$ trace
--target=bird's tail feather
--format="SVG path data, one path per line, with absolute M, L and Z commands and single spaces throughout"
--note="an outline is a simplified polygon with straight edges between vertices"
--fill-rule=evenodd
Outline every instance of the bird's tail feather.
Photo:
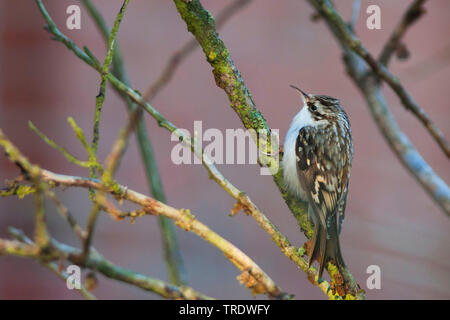
M 345 264 L 341 253 L 339 241 L 339 237 L 337 229 L 337 222 L 332 219 L 333 221 L 327 231 L 320 221 L 316 221 L 315 226 L 315 231 L 314 235 L 312 239 L 308 257 L 308 265 L 311 266 L 312 262 L 316 259 L 319 263 L 319 278 L 321 278 L 325 267 L 329 261 L 333 261 L 339 269 L 345 267 Z

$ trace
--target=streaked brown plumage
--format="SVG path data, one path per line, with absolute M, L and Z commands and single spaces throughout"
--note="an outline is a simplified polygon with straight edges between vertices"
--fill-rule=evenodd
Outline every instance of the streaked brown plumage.
M 319 276 L 321 277 L 325 266 L 331 259 L 339 267 L 345 267 L 339 244 L 339 235 L 344 217 L 353 150 L 351 131 L 348 118 L 337 99 L 328 96 L 307 94 L 296 88 L 301 93 L 304 105 L 293 121 L 286 137 L 283 162 L 285 179 L 290 190 L 309 203 L 309 208 L 308 212 L 315 225 L 315 231 L 308 254 L 309 266 L 315 260 L 319 261 Z

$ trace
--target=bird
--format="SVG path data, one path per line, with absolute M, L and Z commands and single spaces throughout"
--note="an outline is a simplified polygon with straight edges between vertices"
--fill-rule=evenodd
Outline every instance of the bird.
M 325 95 L 308 94 L 294 86 L 290 86 L 300 93 L 302 104 L 300 111 L 296 114 L 292 121 L 285 138 L 283 160 L 282 158 L 283 176 L 287 190 L 293 195 L 303 201 L 308 203 L 308 216 L 314 227 L 314 234 L 307 252 L 308 257 L 309 268 L 316 259 L 319 263 L 319 278 L 322 278 L 324 268 L 330 260 L 341 270 L 346 267 L 340 248 L 339 237 L 344 219 L 348 188 L 353 155 L 353 143 L 349 119 L 338 99 Z

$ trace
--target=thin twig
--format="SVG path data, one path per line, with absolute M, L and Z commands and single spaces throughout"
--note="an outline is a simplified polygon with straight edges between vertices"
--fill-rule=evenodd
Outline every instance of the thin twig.
M 227 240 L 223 238 L 198 220 L 188 210 L 182 209 L 176 209 L 144 195 L 138 192 L 121 185 L 117 188 L 112 189 L 107 187 L 100 181 L 96 179 L 71 176 L 57 174 L 47 170 L 41 170 L 41 178 L 43 182 L 64 186 L 90 188 L 109 193 L 115 197 L 132 202 L 140 206 L 147 214 L 154 215 L 163 215 L 175 221 L 176 225 L 187 231 L 193 232 L 218 248 L 239 269 L 244 273 L 248 273 L 248 276 L 255 281 L 258 286 L 254 284 L 250 288 L 257 293 L 265 293 L 274 298 L 278 298 L 285 297 L 285 295 L 264 272 L 260 267 L 243 252 Z
M 142 109 L 137 107 L 129 97 L 115 87 L 114 88 L 124 100 L 127 105 L 130 118 L 137 111 L 138 117 L 136 128 L 136 136 L 146 175 L 149 188 L 154 198 L 162 202 L 166 203 L 166 197 L 163 188 L 156 160 L 153 154 L 153 150 L 150 139 L 147 133 L 145 122 L 142 116 Z M 176 285 L 185 285 L 188 283 L 187 278 L 187 274 L 179 247 L 173 222 L 169 219 L 163 216 L 158 216 L 162 236 L 164 253 L 170 281 Z M 122 54 L 118 42 L 117 42 L 112 64 L 113 64 L 112 73 L 126 85 L 130 85 L 125 69 Z M 107 42 L 109 35 L 109 29 L 101 14 L 90 0 L 81 0 L 104 37 Z M 128 136 L 125 147 L 128 145 Z
M 226 92 L 230 101 L 231 106 L 239 116 L 244 126 L 248 129 L 270 132 L 270 128 L 262 115 L 257 109 L 249 92 L 237 68 L 234 64 L 227 48 L 216 32 L 214 21 L 209 12 L 202 7 L 200 1 L 196 0 L 192 0 L 187 3 L 181 0 L 175 0 L 175 3 L 182 18 L 201 46 L 207 58 L 207 60 L 213 68 L 216 84 Z M 298 222 L 305 235 L 310 238 L 312 236 L 313 230 L 307 216 L 306 204 L 301 202 L 288 193 L 286 189 L 281 170 L 273 175 L 275 182 L 280 190 L 282 195 Z M 365 298 L 364 294 L 347 268 L 342 276 L 333 272 L 336 268 L 328 267 L 329 273 L 333 279 L 335 284 L 342 285 L 344 293 L 356 298 L 363 299 Z M 336 280 L 339 275 L 345 279 L 345 285 Z M 267 161 L 271 167 L 275 159 L 268 157 Z
M 43 133 L 38 129 L 37 129 L 31 121 L 29 121 L 28 124 L 31 130 L 35 132 L 42 140 L 50 146 L 58 151 L 65 156 L 65 157 L 69 162 L 74 163 L 74 164 L 85 168 L 89 168 L 96 164 L 94 164 L 89 161 L 84 161 L 80 160 L 77 158 L 64 148 L 60 146 L 55 142 L 49 138 Z
M 96 104 L 93 135 L 92 148 L 96 153 L 99 139 L 99 134 L 100 118 L 102 106 L 105 98 L 106 91 L 107 75 L 109 71 L 110 64 L 112 63 L 114 53 L 116 46 L 116 37 L 122 20 L 129 2 L 129 0 L 124 0 L 120 10 L 116 18 L 108 40 L 108 48 L 107 52 L 102 68 L 101 81 L 99 93 L 96 98 Z
M 100 137 L 99 133 L 101 112 L 105 97 L 106 92 L 107 78 L 109 71 L 110 65 L 113 59 L 114 53 L 116 46 L 116 38 L 122 20 L 128 6 L 129 0 L 124 0 L 124 1 L 117 15 L 108 40 L 108 48 L 106 56 L 103 63 L 101 77 L 99 93 L 96 98 L 96 103 L 93 133 L 93 138 L 91 146 L 94 154 L 97 152 L 98 144 Z M 86 230 L 87 233 L 85 241 L 83 244 L 83 252 L 82 256 L 84 260 L 89 253 L 89 248 L 93 238 L 94 231 L 100 208 L 98 201 L 105 196 L 101 193 L 97 195 L 91 191 L 91 195 L 94 201 L 88 220 Z M 90 174 L 91 179 L 95 177 L 94 169 L 92 167 Z M 102 179 L 106 176 L 103 173 Z M 106 173 L 110 174 L 111 172 Z
M 57 208 L 60 214 L 68 223 L 74 232 L 78 237 L 81 241 L 84 241 L 86 237 L 86 233 L 78 223 L 74 217 L 70 212 L 62 203 L 58 198 L 52 190 L 46 189 L 45 192 L 46 196 L 53 201 Z
M 450 190 L 446 183 L 443 181 L 425 161 L 408 138 L 400 129 L 386 103 L 379 87 L 376 83 L 373 78 L 371 78 L 362 83 L 357 83 L 365 97 L 368 103 L 373 116 L 379 128 L 382 132 L 390 146 L 399 159 L 408 170 L 418 181 L 429 195 L 437 202 L 446 215 L 450 217 Z
M 91 254 L 84 263 L 80 264 L 79 258 L 81 251 L 65 244 L 62 244 L 51 238 L 49 249 L 48 247 L 49 252 L 59 260 L 66 259 L 72 263 L 100 273 L 109 278 L 135 286 L 144 290 L 153 292 L 165 298 L 172 299 L 203 300 L 210 300 L 212 298 L 202 294 L 189 287 L 182 286 L 175 286 L 160 280 L 146 276 L 125 268 L 116 265 L 106 259 L 96 251 Z M 0 255 L 12 255 L 39 260 L 41 259 L 40 254 L 36 251 L 35 246 L 18 240 L 12 240 L 0 239 Z
M 145 100 L 152 101 L 156 96 L 171 80 L 178 67 L 199 45 L 195 38 L 186 43 L 171 56 L 157 80 L 146 90 L 143 96 Z M 216 20 L 216 28 L 219 30 L 232 16 L 251 2 L 253 0 L 235 0 L 227 5 L 223 10 L 218 13 Z
M 425 11 L 423 5 L 426 0 L 414 0 L 409 7 L 403 16 L 399 24 L 395 28 L 392 33 L 389 39 L 385 45 L 378 59 L 379 63 L 383 65 L 387 66 L 391 58 L 396 51 L 399 47 L 401 40 L 409 27 L 420 18 Z
M 9 141 L 0 128 L 0 145 L 4 150 L 8 158 L 14 163 L 19 166 L 21 170 L 34 185 L 34 190 L 33 194 L 35 207 L 35 241 L 39 249 L 45 250 L 49 242 L 49 235 L 47 229 L 45 218 L 45 211 L 43 194 L 45 191 L 46 186 L 43 185 L 39 178 L 40 173 L 40 169 L 38 166 L 31 164 L 27 158 L 21 154 L 17 147 Z
M 95 159 L 96 158 L 95 153 L 87 141 L 83 129 L 79 127 L 75 120 L 71 117 L 67 117 L 67 121 L 76 135 L 76 136 L 81 143 L 91 159 Z M 97 170 L 101 169 L 101 165 L 97 163 Z M 92 163 L 91 166 L 94 166 L 94 163 Z
M 349 24 L 352 29 L 354 29 L 360 12 L 360 4 L 361 6 L 360 0 L 354 0 L 353 2 L 351 19 Z
M 421 107 L 416 102 L 409 92 L 404 88 L 399 79 L 395 76 L 383 65 L 377 61 L 363 45 L 361 41 L 350 29 L 341 16 L 337 14 L 333 6 L 329 0 L 308 0 L 319 12 L 322 16 L 327 17 L 328 23 L 333 25 L 336 31 L 349 48 L 365 60 L 375 74 L 380 78 L 386 82 L 397 95 L 406 109 L 411 111 L 422 123 L 429 132 L 448 158 L 450 158 L 450 145 L 440 130 Z
M 42 266 L 43 265 L 60 278 L 66 283 L 69 276 L 65 271 L 60 268 L 59 264 L 52 262 L 45 262 L 41 261 Z M 13 238 L 18 240 L 28 245 L 35 247 L 35 244 L 27 237 L 23 231 L 15 228 L 9 227 L 8 232 Z M 89 300 L 96 300 L 96 297 L 85 288 L 84 286 L 80 284 L 80 288 L 76 290 L 85 298 Z
M 140 106 L 154 118 L 158 123 L 158 125 L 176 134 L 178 138 L 184 142 L 194 150 L 195 141 L 186 136 L 164 117 L 146 101 L 142 97 L 139 93 L 131 88 L 109 73 L 108 78 L 112 85 L 123 94 L 127 95 L 130 99 Z M 280 189 L 283 197 L 296 218 L 300 226 L 309 239 L 314 232 L 307 216 L 305 204 L 290 195 L 285 189 L 281 169 L 274 177 L 275 181 Z M 60 32 L 43 7 L 41 11 L 49 26 L 47 30 L 53 34 L 55 39 L 66 45 L 68 49 L 72 51 L 82 60 L 99 72 L 101 72 L 99 66 L 95 62 L 95 58 L 92 58 L 80 49 L 68 38 Z M 290 244 L 286 238 L 280 237 L 275 237 L 274 240 L 288 257 L 295 262 L 304 270 L 305 262 L 301 254 L 291 248 Z M 242 116 L 245 120 L 252 121 L 256 128 L 265 130 L 269 128 L 264 126 L 265 120 L 256 108 L 248 110 L 244 108 L 242 111 Z M 201 153 L 202 162 L 215 181 L 224 181 L 220 183 L 230 184 L 210 161 Z M 318 282 L 317 277 L 317 273 L 312 269 L 307 270 L 308 277 L 314 284 L 318 286 L 331 298 L 335 299 L 340 298 L 333 295 L 329 289 L 330 285 L 325 281 Z M 239 192 L 239 197 L 236 197 L 236 192 L 226 191 L 237 200 L 245 202 L 242 198 L 242 192 Z M 244 99 L 245 103 L 249 102 L 253 103 L 247 89 L 245 89 Z M 259 221 L 266 221 L 267 218 L 256 213 L 255 216 L 261 219 Z M 277 230 L 271 230 L 272 234 L 277 234 Z M 271 229 L 272 224 L 263 227 Z M 234 64 L 230 69 L 235 69 Z
M 115 141 L 105 161 L 105 170 L 103 175 L 104 179 L 108 180 L 113 178 L 118 167 L 120 161 L 125 151 L 127 145 L 127 141 L 129 136 L 133 131 L 139 119 L 139 110 L 137 109 L 131 113 L 126 126 L 119 131 L 119 135 Z
M 49 239 L 45 218 L 44 195 L 43 196 L 44 191 L 44 187 L 35 174 L 33 174 L 32 177 L 33 184 L 35 185 L 36 190 L 33 195 L 34 195 L 35 211 L 35 241 L 38 246 L 43 249 L 48 245 Z
M 271 297 L 285 299 L 290 297 L 279 288 L 273 281 L 255 262 L 239 249 L 230 242 L 219 235 L 198 220 L 187 209 L 176 209 L 124 186 L 117 184 L 113 187 L 104 184 L 102 180 L 91 178 L 87 178 L 63 175 L 59 174 L 32 166 L 29 162 L 9 140 L 0 129 L 0 146 L 14 155 L 10 156 L 12 161 L 17 161 L 25 168 L 34 168 L 33 176 L 42 184 L 54 186 L 62 186 L 81 187 L 98 191 L 97 194 L 102 194 L 109 193 L 117 199 L 127 200 L 138 205 L 148 214 L 157 216 L 163 215 L 175 221 L 176 225 L 185 230 L 196 234 L 213 245 L 224 253 L 225 257 L 231 261 L 243 273 L 237 278 L 256 294 L 267 294 Z M 84 265 L 95 250 L 90 250 L 87 255 L 84 246 L 82 253 L 78 258 L 79 263 Z M 100 201 L 95 201 L 95 204 L 101 206 Z
M 389 120 L 390 125 L 384 126 L 382 122 L 378 123 L 381 131 L 386 138 L 387 142 L 392 146 L 395 153 L 406 167 L 420 183 L 425 190 L 447 215 L 449 215 L 450 209 L 450 189 L 446 184 L 432 169 L 423 159 L 406 137 L 406 135 L 398 129 L 398 126 L 388 112 L 385 118 Z M 346 54 L 346 59 L 353 59 L 350 65 L 347 61 L 348 72 L 359 86 L 362 81 L 366 78 L 369 71 L 360 65 L 365 61 L 371 68 L 373 75 L 380 76 L 367 61 L 367 56 L 361 56 L 359 52 L 355 50 L 354 35 L 346 26 L 342 19 L 333 6 L 326 1 L 318 0 L 310 0 L 310 2 L 319 12 L 325 20 Z M 357 54 L 362 59 L 355 59 L 349 52 Z M 392 132 L 387 131 L 389 127 L 396 128 Z M 356 47 L 363 48 L 359 40 Z M 376 66 L 388 70 L 382 66 L 375 62 Z M 383 100 L 382 103 L 377 102 L 378 107 L 384 105 Z M 373 91 L 370 95 L 372 97 Z
M 416 64 L 410 67 L 405 68 L 400 74 L 403 77 L 410 81 L 422 81 L 431 75 L 437 72 L 442 71 L 450 64 L 450 44 L 447 44 L 445 47 L 441 48 L 431 55 L 420 61 Z
M 231 108 L 235 111 L 240 118 L 245 128 L 254 130 L 258 132 L 271 132 L 270 128 L 263 116 L 256 107 L 253 101 L 252 97 L 230 55 L 229 51 L 223 42 L 219 37 L 215 29 L 214 20 L 209 12 L 203 8 L 198 0 L 193 0 L 188 3 L 176 0 L 175 3 L 179 12 L 203 49 L 208 61 L 213 68 L 213 72 L 215 79 L 217 85 L 225 91 L 229 99 Z M 282 169 L 273 175 L 274 180 L 289 208 L 295 216 L 300 227 L 309 238 L 313 233 L 313 229 L 307 216 L 307 204 L 298 200 L 294 197 L 286 190 L 282 172 Z M 263 158 L 263 163 L 267 163 L 268 167 L 274 167 L 278 165 L 278 160 L 271 157 Z

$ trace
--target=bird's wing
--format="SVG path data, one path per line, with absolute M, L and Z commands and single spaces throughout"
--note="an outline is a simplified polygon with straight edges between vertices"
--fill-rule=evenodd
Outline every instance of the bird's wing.
M 336 219 L 335 213 L 339 210 L 338 214 L 343 216 L 345 208 L 345 199 L 341 199 L 346 195 L 346 188 L 348 181 L 348 176 L 347 172 L 349 169 L 347 165 L 342 166 L 343 162 L 337 163 L 333 148 L 327 145 L 326 137 L 318 132 L 316 128 L 310 127 L 305 127 L 300 130 L 297 138 L 295 151 L 297 156 L 298 174 L 301 184 L 308 196 L 310 204 L 318 216 L 321 223 L 327 231 L 332 222 L 331 219 Z

